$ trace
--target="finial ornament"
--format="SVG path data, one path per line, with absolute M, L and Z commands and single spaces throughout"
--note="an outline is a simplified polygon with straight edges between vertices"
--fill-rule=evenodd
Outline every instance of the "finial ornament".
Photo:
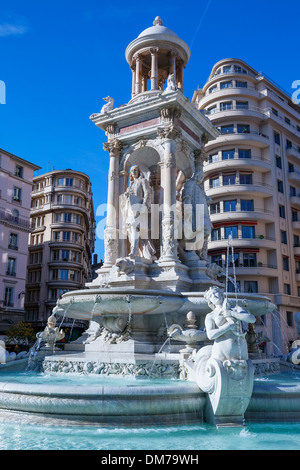
M 158 25 L 162 26 L 163 24 L 163 23 L 160 17 L 158 16 L 157 16 L 154 21 L 153 24 L 154 26 Z

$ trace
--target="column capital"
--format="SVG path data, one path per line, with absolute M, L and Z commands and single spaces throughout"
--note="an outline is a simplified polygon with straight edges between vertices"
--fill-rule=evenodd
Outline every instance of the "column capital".
M 122 142 L 117 139 L 113 139 L 108 141 L 103 144 L 103 148 L 104 150 L 109 152 L 111 158 L 112 157 L 119 157 L 120 155 L 121 149 L 122 151 L 123 146 Z
M 160 138 L 174 140 L 181 137 L 182 133 L 181 129 L 177 126 L 172 123 L 170 123 L 170 124 L 166 126 L 162 126 L 157 128 L 157 132 Z
M 163 121 L 174 123 L 178 122 L 178 120 L 181 116 L 182 113 L 180 108 L 177 106 L 167 106 L 160 109 L 160 116 Z
M 159 48 L 157 47 L 150 47 L 149 50 L 152 55 L 158 54 L 159 50 Z

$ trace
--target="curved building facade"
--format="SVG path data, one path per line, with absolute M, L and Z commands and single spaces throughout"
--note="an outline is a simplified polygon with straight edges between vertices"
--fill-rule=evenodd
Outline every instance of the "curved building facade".
M 54 171 L 35 177 L 33 182 L 32 203 L 30 216 L 33 230 L 30 236 L 29 247 L 29 256 L 27 270 L 26 301 L 27 320 L 38 326 L 44 325 L 61 295 L 70 290 L 75 290 L 83 288 L 86 282 L 91 280 L 91 268 L 95 239 L 95 220 L 90 179 L 86 174 L 68 169 L 61 171 Z M 66 317 L 64 324 L 68 321 Z
M 300 309 L 300 257 L 299 246 L 300 228 L 300 107 L 293 103 L 290 97 L 267 77 L 256 71 L 243 61 L 235 59 L 225 59 L 215 65 L 207 82 L 202 89 L 195 91 L 193 101 L 220 131 L 219 137 L 206 145 L 208 159 L 205 165 L 205 190 L 212 200 L 210 211 L 213 227 L 209 247 L 210 260 L 224 267 L 228 264 L 231 277 L 235 270 L 240 292 L 264 293 L 278 305 L 279 311 L 271 317 L 262 320 L 260 328 L 281 347 L 284 354 L 297 336 L 294 314 Z M 228 239 L 231 234 L 233 240 L 234 258 L 230 254 L 227 264 Z M 279 321 L 283 327 L 282 338 L 277 338 Z M 229 283 L 229 288 L 233 291 L 233 285 Z

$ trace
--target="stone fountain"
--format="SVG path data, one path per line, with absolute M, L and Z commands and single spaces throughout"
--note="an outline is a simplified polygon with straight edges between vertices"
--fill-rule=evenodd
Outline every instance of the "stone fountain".
M 65 346 L 65 350 L 45 357 L 42 367 L 49 374 L 113 376 L 168 379 L 167 385 L 156 385 L 154 379 L 148 387 L 138 386 L 114 390 L 105 387 L 89 388 L 81 392 L 65 386 L 64 391 L 40 387 L 34 399 L 26 389 L 1 387 L 0 407 L 70 418 L 76 415 L 80 420 L 110 423 L 162 423 L 181 422 L 183 414 L 188 422 L 207 420 L 219 425 L 230 424 L 241 425 L 252 395 L 253 383 L 253 365 L 249 359 L 243 324 L 254 324 L 256 316 L 264 315 L 275 309 L 269 299 L 261 295 L 229 294 L 224 299 L 220 268 L 207 262 L 207 243 L 211 230 L 208 199 L 203 190 L 203 164 L 207 157 L 203 146 L 219 134 L 211 122 L 184 96 L 184 69 L 190 57 L 189 47 L 171 30 L 163 26 L 161 19 L 156 18 L 152 27 L 145 30 L 126 48 L 126 58 L 132 70 L 132 98 L 128 104 L 113 108 L 114 99 L 110 98 L 100 112 L 91 115 L 92 122 L 107 135 L 104 149 L 109 155 L 108 191 L 104 237 L 105 252 L 104 263 L 97 273 L 97 277 L 82 290 L 65 293 L 58 302 L 53 314 L 89 322 L 89 328 L 79 340 Z M 162 347 L 169 341 L 168 354 Z M 147 90 L 147 80 L 150 76 L 151 87 Z M 179 384 L 169 379 L 181 379 Z

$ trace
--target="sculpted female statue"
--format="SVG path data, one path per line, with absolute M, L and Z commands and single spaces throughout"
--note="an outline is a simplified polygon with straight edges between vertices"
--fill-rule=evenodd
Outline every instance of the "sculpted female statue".
M 142 174 L 138 166 L 136 165 L 130 169 L 130 184 L 126 191 L 121 197 L 121 207 L 125 228 L 130 244 L 130 251 L 129 255 L 132 259 L 137 256 L 141 256 L 149 260 L 154 260 L 155 249 L 149 237 L 148 217 L 151 206 L 151 188 L 149 182 Z
M 210 340 L 214 340 L 213 346 L 210 346 L 210 357 L 223 361 L 232 359 L 243 360 L 248 360 L 248 350 L 247 343 L 245 338 L 246 334 L 242 332 L 242 322 L 249 323 L 255 323 L 255 317 L 244 309 L 238 306 L 233 308 L 229 306 L 220 288 L 214 286 L 205 292 L 204 296 L 207 301 L 208 305 L 213 311 L 206 316 L 205 323 L 207 336 Z M 199 355 L 203 355 L 204 351 L 200 350 Z

